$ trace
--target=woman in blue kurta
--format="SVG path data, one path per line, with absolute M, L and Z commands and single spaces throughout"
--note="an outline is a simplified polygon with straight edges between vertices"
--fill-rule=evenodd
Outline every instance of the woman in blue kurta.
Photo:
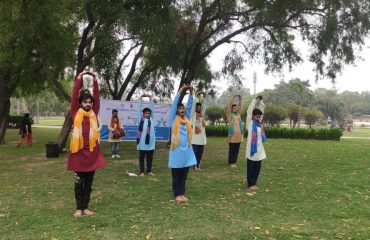
M 192 131 L 190 119 L 191 119 L 191 112 L 193 101 L 193 87 L 190 85 L 186 85 L 181 87 L 172 104 L 170 111 L 170 121 L 172 132 L 168 166 L 171 170 L 172 174 L 172 187 L 176 201 L 181 202 L 186 202 L 189 200 L 185 195 L 185 185 L 190 166 L 196 165 L 196 158 L 193 151 L 191 143 L 192 135 Z M 184 94 L 187 89 L 191 90 L 188 99 L 186 110 L 183 104 L 178 102 L 182 93 Z
M 145 156 L 147 163 L 147 168 L 146 173 L 150 175 L 154 175 L 152 172 L 152 166 L 153 156 L 155 148 L 155 133 L 153 115 L 152 110 L 154 110 L 154 103 L 151 99 L 149 108 L 144 108 L 142 111 L 142 97 L 150 97 L 150 95 L 144 94 L 138 101 L 138 106 L 137 113 L 138 119 L 137 123 L 138 127 L 137 138 L 137 149 L 139 152 L 139 156 L 140 176 L 144 176 L 145 168 Z

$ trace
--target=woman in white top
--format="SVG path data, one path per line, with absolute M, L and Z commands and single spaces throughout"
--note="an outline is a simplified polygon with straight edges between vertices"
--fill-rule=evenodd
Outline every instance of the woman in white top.
M 198 91 L 194 100 L 196 104 L 192 111 L 192 117 L 191 122 L 193 130 L 192 137 L 192 142 L 191 142 L 194 153 L 196 157 L 197 163 L 194 167 L 194 170 L 199 171 L 200 169 L 200 162 L 202 158 L 204 147 L 205 146 L 207 142 L 206 135 L 206 131 L 205 129 L 206 125 L 204 117 L 206 100 L 205 101 L 204 94 L 202 91 Z
M 263 115 L 265 106 L 262 99 L 262 96 L 257 96 L 251 103 L 248 108 L 247 114 L 246 125 L 248 130 L 247 145 L 246 151 L 247 167 L 247 179 L 248 187 L 253 190 L 257 189 L 257 186 L 256 186 L 261 167 L 261 160 L 265 159 L 266 156 L 263 144 L 266 140 L 264 129 L 262 122 Z

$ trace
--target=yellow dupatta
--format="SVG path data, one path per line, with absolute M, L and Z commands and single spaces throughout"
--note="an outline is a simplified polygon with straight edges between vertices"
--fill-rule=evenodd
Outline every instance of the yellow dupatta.
M 186 117 L 182 118 L 180 116 L 176 116 L 175 122 L 174 125 L 172 132 L 171 143 L 171 149 L 175 149 L 180 143 L 180 133 L 179 128 L 180 130 L 180 124 L 185 124 L 187 133 L 188 133 L 188 138 L 189 144 L 191 144 L 192 136 L 192 129 L 190 120 Z
M 83 148 L 84 140 L 82 134 L 82 122 L 84 117 L 89 117 L 90 124 L 89 135 L 89 146 L 90 152 L 92 152 L 96 146 L 96 142 L 99 138 L 99 131 L 97 118 L 93 110 L 91 108 L 89 112 L 84 111 L 81 107 L 77 112 L 75 117 L 74 119 L 72 135 L 70 146 L 70 149 L 71 153 L 75 153 L 79 151 L 79 150 Z

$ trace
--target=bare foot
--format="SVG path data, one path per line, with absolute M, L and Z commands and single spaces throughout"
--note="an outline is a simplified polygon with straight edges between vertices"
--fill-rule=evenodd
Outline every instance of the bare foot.
M 252 190 L 257 190 L 259 188 L 255 185 L 251 186 L 248 188 Z
M 74 217 L 81 217 L 82 215 L 82 210 L 76 210 L 74 214 Z
M 147 174 L 151 176 L 155 176 L 156 175 L 152 172 L 148 172 Z
M 235 168 L 237 168 L 237 164 L 230 164 L 230 167 Z
M 144 173 L 141 173 L 138 175 L 142 177 L 146 175 Z
M 89 216 L 95 215 L 94 214 L 94 212 L 87 209 L 84 209 L 83 212 L 84 215 Z
M 181 197 L 183 196 L 177 196 L 175 199 L 176 201 L 180 203 L 184 203 L 185 202 L 183 198 Z
M 188 201 L 188 198 L 186 196 L 182 195 L 179 197 L 182 197 L 183 201 L 186 202 Z

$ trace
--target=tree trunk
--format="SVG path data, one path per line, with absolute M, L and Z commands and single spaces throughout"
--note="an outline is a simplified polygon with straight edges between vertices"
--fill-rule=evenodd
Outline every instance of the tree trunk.
M 66 114 L 64 122 L 61 130 L 58 137 L 57 141 L 59 148 L 59 150 L 61 153 L 66 151 L 65 150 L 67 141 L 72 128 L 72 117 L 71 112 L 69 107 L 66 112 Z
M 16 102 L 17 106 L 17 115 L 20 115 L 20 100 L 18 97 Z
M 10 99 L 0 99 L 0 144 L 4 144 L 6 143 L 5 138 L 5 134 L 7 129 L 9 116 L 10 106 Z
M 36 110 L 35 123 L 38 124 L 40 123 L 40 109 L 39 98 L 37 98 L 36 101 Z

